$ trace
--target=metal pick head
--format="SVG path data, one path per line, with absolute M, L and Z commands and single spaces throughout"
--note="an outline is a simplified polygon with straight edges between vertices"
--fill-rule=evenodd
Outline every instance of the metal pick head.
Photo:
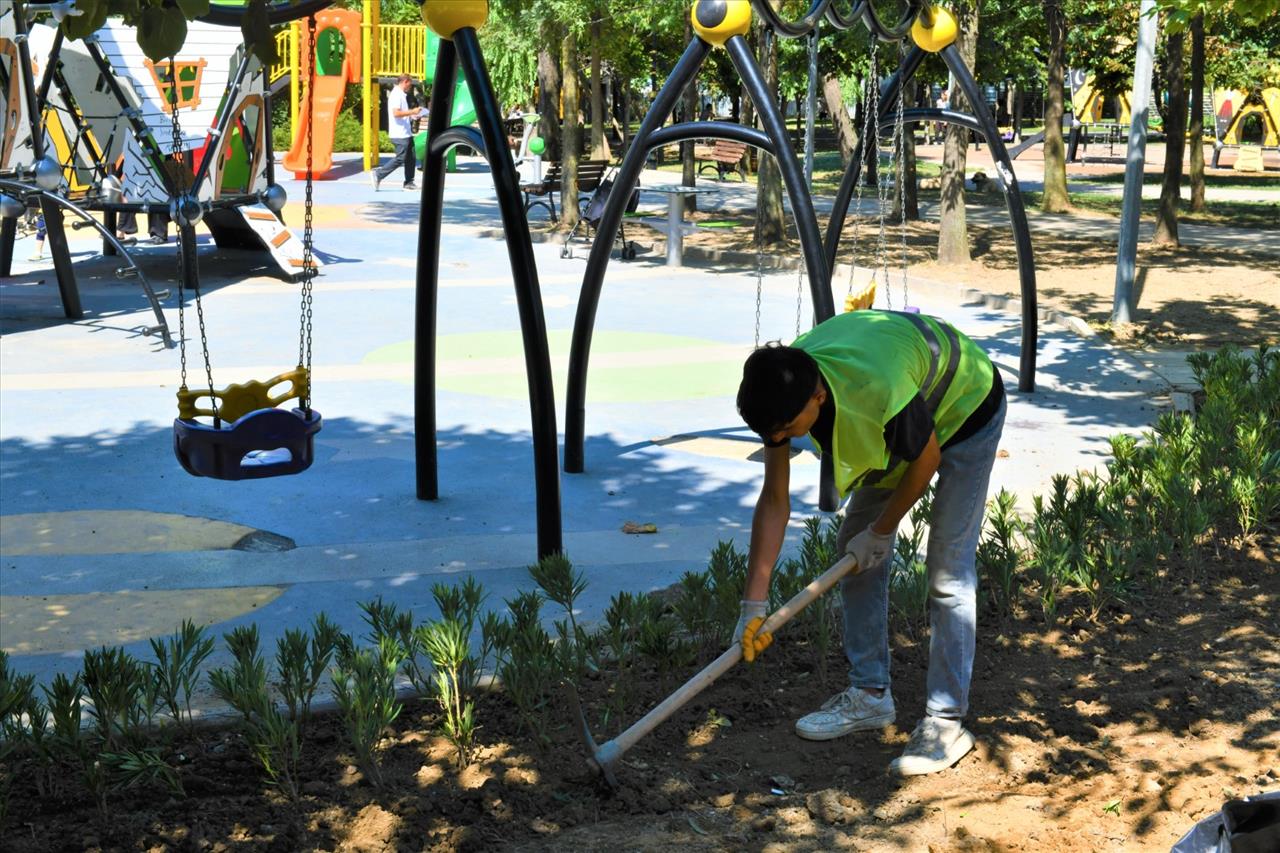
M 588 761 L 591 766 L 599 772 L 610 786 L 615 790 L 620 787 L 611 769 L 611 762 L 601 760 L 599 755 L 600 749 L 594 740 L 582 710 L 580 700 L 575 686 L 567 680 L 561 683 L 569 706 L 576 719 L 578 733 L 589 755 Z

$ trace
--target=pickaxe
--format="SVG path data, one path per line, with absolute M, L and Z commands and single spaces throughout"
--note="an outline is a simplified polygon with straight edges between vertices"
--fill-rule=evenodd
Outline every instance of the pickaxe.
M 622 755 L 646 735 L 680 709 L 731 668 L 743 657 L 740 642 L 735 641 L 727 650 L 634 724 L 612 740 L 597 745 L 590 731 L 575 688 L 571 683 L 565 682 L 565 690 L 570 706 L 578 717 L 580 735 L 590 755 L 589 763 L 600 772 L 612 787 L 619 787 L 612 769 Z M 759 629 L 759 633 L 775 633 L 804 608 L 819 598 L 847 574 L 859 570 L 854 556 L 846 555 L 768 617 Z

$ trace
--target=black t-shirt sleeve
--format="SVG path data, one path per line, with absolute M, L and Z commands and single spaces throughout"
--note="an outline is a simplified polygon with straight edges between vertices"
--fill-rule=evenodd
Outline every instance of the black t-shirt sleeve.
M 934 421 L 923 398 L 917 393 L 900 411 L 889 420 L 884 429 L 884 437 L 887 448 L 893 457 L 908 461 L 916 460 L 926 447 L 935 427 Z

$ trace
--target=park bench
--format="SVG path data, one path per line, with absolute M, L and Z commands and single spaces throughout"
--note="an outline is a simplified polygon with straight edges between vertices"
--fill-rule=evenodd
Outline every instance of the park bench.
M 737 173 L 742 181 L 746 180 L 745 172 L 742 166 L 742 160 L 748 147 L 743 143 L 722 139 L 717 139 L 706 157 L 699 160 L 698 174 L 709 168 L 714 168 L 717 173 L 717 180 L 724 180 L 727 174 Z
M 522 184 L 521 189 L 524 195 L 524 209 L 526 213 L 533 207 L 538 206 L 547 207 L 552 220 L 558 219 L 555 207 L 555 196 L 561 192 L 562 167 L 560 162 L 544 163 L 545 169 L 541 182 Z M 578 166 L 578 176 L 579 204 L 599 187 L 609 164 L 604 160 L 580 160 Z

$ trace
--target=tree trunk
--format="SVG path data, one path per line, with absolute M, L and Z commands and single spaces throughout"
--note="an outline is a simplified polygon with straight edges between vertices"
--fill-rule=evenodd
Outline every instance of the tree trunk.
M 561 198 L 561 215 L 560 220 L 562 227 L 571 228 L 577 224 L 579 218 L 577 202 L 578 194 L 578 169 L 581 127 L 579 121 L 580 98 L 577 79 L 578 55 L 575 34 L 570 30 L 562 41 L 561 62 L 564 116 L 563 120 Z
M 629 79 L 624 82 L 621 99 L 622 101 L 622 152 L 624 157 L 631 143 L 630 131 L 631 103 L 631 90 Z
M 1194 17 L 1191 22 L 1192 47 L 1191 68 L 1191 118 L 1188 132 L 1190 148 L 1190 210 L 1199 212 L 1205 209 L 1204 109 L 1204 19 L 1202 13 Z
M 1062 127 L 1064 111 L 1064 86 L 1066 23 L 1061 0 L 1046 0 L 1045 11 L 1049 42 L 1047 63 L 1048 87 L 1045 109 L 1044 164 L 1044 186 L 1041 209 L 1046 212 L 1064 212 L 1071 209 L 1066 180 L 1066 158 Z
M 560 160 L 560 129 L 559 114 L 560 92 L 560 76 L 557 55 L 559 51 L 559 40 L 557 30 L 553 23 L 544 22 L 540 30 L 542 46 L 538 53 L 537 69 L 538 93 L 537 111 L 540 115 L 538 134 L 545 141 L 544 159 L 554 162 Z
M 1025 102 L 1025 93 L 1021 88 L 1017 88 L 1014 100 L 1013 125 L 1013 138 L 1014 142 L 1022 142 L 1022 137 L 1023 110 Z
M 821 78 L 822 93 L 833 123 L 841 155 L 842 165 L 846 166 L 856 155 L 856 140 L 854 128 L 842 98 L 839 80 L 831 74 L 823 74 Z
M 1169 105 L 1168 114 L 1163 118 L 1166 134 L 1166 152 L 1162 188 L 1152 243 L 1158 245 L 1179 245 L 1177 217 L 1187 121 L 1187 93 L 1184 85 L 1183 62 L 1184 34 L 1180 31 L 1168 36 L 1166 53 Z
M 681 183 L 685 186 L 696 186 L 696 164 L 694 154 L 695 143 L 690 140 L 681 143 L 682 178 Z M 684 121 L 695 121 L 698 117 L 699 101 L 696 75 L 688 84 L 683 94 Z M 687 43 L 693 40 L 692 16 L 685 15 L 685 39 Z M 696 196 L 687 196 L 684 203 L 686 212 L 696 210 Z
M 944 152 L 940 191 L 940 217 L 938 243 L 938 262 L 942 264 L 966 263 L 971 260 L 965 212 L 964 186 L 968 129 L 954 125 L 948 125 L 945 135 Z M 959 34 L 955 44 L 966 67 L 972 72 L 974 66 L 979 20 L 978 0 L 956 4 L 953 13 L 957 16 Z M 950 94 L 951 108 L 963 111 L 972 110 L 957 84 Z
M 785 238 L 785 224 L 783 214 L 782 185 L 781 174 L 775 158 L 761 155 L 757 189 L 756 240 L 760 248 L 782 242 Z M 761 38 L 762 53 L 761 62 L 768 91 L 773 103 L 777 105 L 778 79 L 777 44 L 775 38 Z
M 601 20 L 597 17 L 591 21 L 591 92 L 590 96 L 591 114 L 591 159 L 601 160 L 608 158 L 604 137 L 604 97 L 601 72 Z
M 891 217 L 896 221 L 905 220 L 919 220 L 917 185 L 917 168 L 914 138 L 914 125 L 905 125 L 902 129 L 901 167 L 894 177 L 895 182 L 894 205 Z M 913 77 L 906 85 L 903 92 L 904 106 L 914 104 L 917 95 L 918 81 Z M 904 44 L 903 54 L 907 49 Z

